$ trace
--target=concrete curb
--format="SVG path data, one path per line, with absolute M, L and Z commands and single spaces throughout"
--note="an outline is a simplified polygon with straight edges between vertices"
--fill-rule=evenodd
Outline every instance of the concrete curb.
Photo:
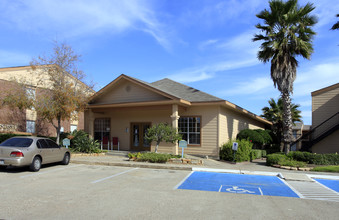
M 238 169 L 240 170 L 230 169 L 221 169 L 207 168 L 194 167 L 193 166 L 192 171 L 212 172 L 225 173 L 244 174 L 249 175 L 257 175 L 274 176 L 279 176 L 280 173 L 276 172 L 258 171 L 249 171 Z
M 138 162 L 139 163 L 132 163 L 114 162 L 102 162 L 94 161 L 96 162 L 90 161 L 86 161 L 72 160 L 71 163 L 77 164 L 96 165 L 112 166 L 131 167 L 147 168 L 156 169 L 162 169 L 181 170 L 186 170 L 191 171 L 192 169 L 192 167 L 186 166 L 173 166 L 166 164 L 167 165 L 154 164 Z

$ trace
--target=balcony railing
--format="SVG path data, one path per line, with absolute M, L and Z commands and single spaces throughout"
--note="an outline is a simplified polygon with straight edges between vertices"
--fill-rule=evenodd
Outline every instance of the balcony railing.
M 291 143 L 291 146 L 298 143 L 298 142 L 303 141 L 304 146 L 302 146 L 302 149 L 305 150 L 309 149 L 312 145 L 318 142 L 339 128 L 339 112 L 337 112 L 329 118 L 317 126 L 313 128 L 308 132 L 300 137 L 295 141 Z

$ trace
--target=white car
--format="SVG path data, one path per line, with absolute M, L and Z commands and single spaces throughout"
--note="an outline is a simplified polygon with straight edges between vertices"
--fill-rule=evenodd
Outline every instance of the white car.
M 29 166 L 31 170 L 35 172 L 40 170 L 42 164 L 44 164 L 60 162 L 64 165 L 68 165 L 70 158 L 70 153 L 69 149 L 60 146 L 53 141 L 47 138 L 36 137 L 28 136 L 16 136 L 18 137 L 13 137 L 6 140 L 0 144 L 0 168 L 4 168 L 8 166 L 19 167 L 25 166 Z

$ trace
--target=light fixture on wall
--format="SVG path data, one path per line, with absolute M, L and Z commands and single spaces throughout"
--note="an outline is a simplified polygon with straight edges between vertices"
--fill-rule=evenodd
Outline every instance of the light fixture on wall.
M 129 131 L 129 128 L 128 127 L 125 129 L 126 133 L 130 132 Z

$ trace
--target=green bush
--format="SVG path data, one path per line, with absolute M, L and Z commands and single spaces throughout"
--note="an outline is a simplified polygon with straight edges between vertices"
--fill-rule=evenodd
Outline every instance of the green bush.
M 337 154 L 318 154 L 306 152 L 294 151 L 288 154 L 288 157 L 292 158 L 292 159 L 305 162 L 310 164 L 321 165 L 339 165 L 339 155 Z
M 275 153 L 276 154 L 271 154 L 267 155 L 266 164 L 267 166 L 271 166 L 277 164 L 279 164 L 279 161 L 282 161 L 286 159 L 287 157 L 287 156 L 283 154 Z
M 293 160 L 292 158 L 285 155 L 286 154 L 282 154 L 276 153 L 278 154 L 271 154 L 267 155 L 266 165 L 268 166 L 277 165 L 285 166 L 298 167 L 305 167 L 307 163 L 302 161 Z
M 250 157 L 254 154 L 251 154 L 253 144 L 249 141 L 244 139 L 242 140 L 236 140 L 237 143 L 238 141 L 238 149 L 235 154 L 235 159 L 234 157 L 234 153 L 232 149 L 233 143 L 235 141 L 231 140 L 222 146 L 220 150 L 220 159 L 228 161 L 232 161 L 235 160 L 236 162 L 249 161 L 253 158 Z
M 326 172 L 335 172 L 339 173 L 339 166 L 323 166 L 319 167 L 316 167 L 311 170 L 311 171 Z
M 93 139 L 89 137 L 87 133 L 81 130 L 78 131 L 76 130 L 72 132 L 70 136 L 71 142 L 70 149 L 74 152 L 93 153 L 100 153 L 101 151 L 99 147 L 100 145 L 98 142 Z
M 141 154 L 141 156 L 136 160 L 141 161 L 145 161 L 153 163 L 166 163 L 171 157 L 171 155 L 167 154 L 160 154 L 153 152 L 148 152 L 150 153 L 145 153 Z
M 249 129 L 245 129 L 241 131 L 240 131 L 237 136 L 237 139 L 244 140 L 242 139 L 248 140 L 253 143 L 253 148 L 261 149 L 266 145 L 271 143 L 272 141 L 272 139 L 270 135 L 268 130 L 256 129 L 255 130 Z
M 252 155 L 254 155 L 250 158 L 253 160 L 254 159 L 259 159 L 265 157 L 266 157 L 266 151 L 264 150 L 253 149 L 252 151 Z
M 171 158 L 178 158 L 182 157 L 180 155 L 164 154 L 152 152 L 141 153 L 139 152 L 137 153 L 129 153 L 128 156 L 130 159 L 134 159 L 135 161 L 139 161 L 155 163 L 165 163 Z
M 264 145 L 269 144 L 271 144 L 273 140 L 271 136 L 271 132 L 270 130 L 256 129 L 254 131 L 258 132 L 262 137 L 264 141 Z

